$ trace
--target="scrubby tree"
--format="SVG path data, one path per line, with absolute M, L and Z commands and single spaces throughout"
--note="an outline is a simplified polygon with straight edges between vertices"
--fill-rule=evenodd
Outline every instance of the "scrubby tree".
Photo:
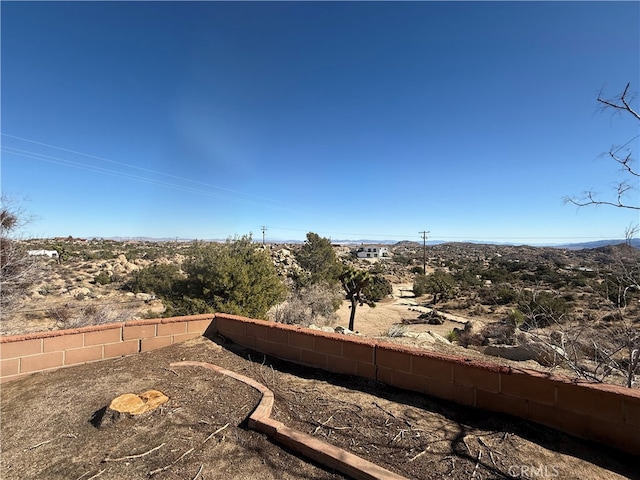
M 357 306 L 366 304 L 371 307 L 375 307 L 375 302 L 368 298 L 365 292 L 367 288 L 372 280 L 372 276 L 368 272 L 351 267 L 345 266 L 339 278 L 345 292 L 347 298 L 351 304 L 351 308 L 349 324 L 349 330 L 354 330 L 355 315 Z
M 317 233 L 309 232 L 304 243 L 297 253 L 296 258 L 300 266 L 304 269 L 307 274 L 305 278 L 300 278 L 297 285 L 301 286 L 325 283 L 329 285 L 337 285 L 339 276 L 341 272 L 341 266 L 329 239 L 321 237 Z
M 3 195 L 0 199 L 0 307 L 3 316 L 10 314 L 18 305 L 20 297 L 28 286 L 34 282 L 36 274 L 36 263 L 32 261 L 23 247 L 16 240 L 15 236 L 19 230 L 28 220 L 22 210 L 10 199 Z
M 450 298 L 455 289 L 455 280 L 452 275 L 441 269 L 436 269 L 432 274 L 426 275 L 416 275 L 414 280 L 413 291 L 416 296 L 420 296 L 429 293 L 433 295 L 433 305 L 437 304 L 439 300 L 444 300 Z
M 126 289 L 136 293 L 142 292 L 155 294 L 160 297 L 173 297 L 177 295 L 181 296 L 185 293 L 184 287 L 178 284 L 185 279 L 185 275 L 181 273 L 179 266 L 172 264 L 155 264 L 133 272 L 123 286 Z
M 371 280 L 365 288 L 364 293 L 367 298 L 375 302 L 379 301 L 392 294 L 393 290 L 391 282 L 382 275 L 383 274 L 370 272 Z
M 285 298 L 286 289 L 278 276 L 270 256 L 265 250 L 257 248 L 248 235 L 221 244 L 209 243 L 197 244 L 192 251 L 191 256 L 183 265 L 183 269 L 187 275 L 187 292 L 189 297 L 202 300 L 209 309 L 220 312 L 247 316 L 254 318 L 265 318 L 268 310 L 273 306 Z

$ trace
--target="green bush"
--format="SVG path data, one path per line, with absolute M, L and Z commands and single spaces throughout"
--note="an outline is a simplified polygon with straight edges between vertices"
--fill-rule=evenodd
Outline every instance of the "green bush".
M 178 266 L 171 264 L 157 264 L 133 272 L 125 283 L 124 288 L 134 293 L 153 293 L 161 297 L 171 297 L 184 293 L 184 288 L 181 283 L 184 277 Z
M 106 272 L 100 272 L 98 275 L 94 276 L 94 284 L 105 285 L 109 284 L 113 281 L 112 280 L 111 276 Z
M 363 292 L 367 299 L 376 302 L 381 300 L 389 295 L 392 295 L 393 289 L 391 282 L 381 275 L 372 275 L 370 283 L 364 288 Z
M 267 311 L 286 297 L 286 288 L 278 276 L 270 256 L 266 251 L 255 247 L 248 235 L 238 239 L 228 241 L 224 244 L 210 243 L 206 244 L 200 243 L 195 245 L 190 253 L 190 258 L 184 262 L 183 269 L 187 275 L 186 284 L 186 298 L 202 300 L 197 305 L 220 312 L 258 318 L 265 318 Z

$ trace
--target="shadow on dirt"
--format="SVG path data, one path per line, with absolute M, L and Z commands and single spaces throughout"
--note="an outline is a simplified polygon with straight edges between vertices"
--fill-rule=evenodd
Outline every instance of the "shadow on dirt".
M 354 376 L 333 373 L 300 365 L 259 353 L 227 341 L 218 334 L 210 332 L 208 338 L 230 352 L 252 362 L 256 368 L 269 368 L 276 372 L 293 375 L 308 380 L 314 380 L 375 396 L 393 402 L 409 406 L 440 415 L 456 425 L 457 431 L 451 437 L 449 449 L 458 459 L 464 459 L 485 469 L 483 479 L 489 473 L 497 478 L 525 478 L 533 472 L 533 475 L 558 476 L 555 465 L 544 465 L 537 462 L 533 465 L 513 465 L 498 467 L 492 454 L 481 457 L 476 452 L 472 453 L 465 439 L 469 435 L 478 436 L 477 431 L 491 432 L 492 437 L 502 434 L 502 440 L 511 436 L 515 436 L 562 455 L 576 458 L 632 479 L 640 479 L 640 473 L 637 468 L 639 458 L 608 446 L 577 438 L 551 428 L 508 415 L 460 405 L 441 399 L 392 387 L 377 381 Z M 487 446 L 480 435 L 478 443 Z M 523 468 L 530 468 L 529 473 L 523 472 Z

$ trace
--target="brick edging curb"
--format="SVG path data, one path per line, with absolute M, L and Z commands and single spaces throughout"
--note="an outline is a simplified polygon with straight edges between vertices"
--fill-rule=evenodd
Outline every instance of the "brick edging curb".
M 260 402 L 249 418 L 248 423 L 249 427 L 263 433 L 296 452 L 332 469 L 336 470 L 358 480 L 408 480 L 404 477 L 396 474 L 349 452 L 299 431 L 290 428 L 280 422 L 270 418 L 274 400 L 274 393 L 265 386 L 248 377 L 207 362 L 182 361 L 169 364 L 173 366 L 197 366 L 209 369 L 243 382 L 257 390 L 263 395 Z

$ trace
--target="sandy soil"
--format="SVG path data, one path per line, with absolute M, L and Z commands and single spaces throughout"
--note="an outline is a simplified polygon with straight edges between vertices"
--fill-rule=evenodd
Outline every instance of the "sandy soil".
M 210 362 L 251 377 L 270 388 L 275 394 L 273 417 L 293 428 L 318 437 L 410 479 L 515 478 L 539 478 L 542 471 L 549 478 L 578 479 L 609 479 L 638 478 L 637 458 L 505 415 L 492 414 L 386 386 L 377 382 L 294 365 L 228 344 L 220 344 L 203 337 L 146 353 L 38 374 L 4 385 L 0 393 L 2 420 L 0 431 L 2 442 L 0 479 L 116 480 L 125 479 L 337 479 L 343 477 L 296 456 L 246 426 L 246 419 L 259 400 L 256 390 L 234 380 L 198 367 L 170 367 L 171 362 L 186 360 Z M 171 400 L 153 412 L 96 429 L 96 419 L 111 399 L 123 393 L 139 393 L 151 389 L 162 390 Z

